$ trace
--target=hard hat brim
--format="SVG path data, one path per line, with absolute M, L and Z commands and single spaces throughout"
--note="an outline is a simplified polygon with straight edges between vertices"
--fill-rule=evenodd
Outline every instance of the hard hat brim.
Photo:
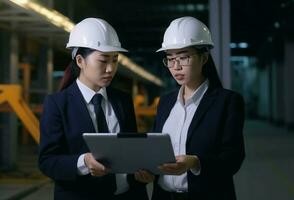
M 165 46 L 167 47 L 163 47 L 157 50 L 156 52 L 158 52 L 174 49 L 180 49 L 193 46 L 208 46 L 210 50 L 212 47 L 213 49 L 214 44 L 212 43 L 192 43 L 188 45 L 186 44 L 178 45 L 180 44 Z
M 66 48 L 75 48 L 75 47 L 79 48 L 81 47 L 88 48 L 96 50 L 103 52 L 127 52 L 129 51 L 125 49 L 120 47 L 110 46 L 103 45 L 102 47 L 102 45 L 98 47 L 82 45 L 80 44 L 67 44 Z

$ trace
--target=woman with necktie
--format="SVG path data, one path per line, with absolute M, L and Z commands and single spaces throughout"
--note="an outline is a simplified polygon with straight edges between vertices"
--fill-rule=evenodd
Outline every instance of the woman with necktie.
M 44 110 L 42 114 L 40 125 L 41 138 L 40 142 L 39 165 L 40 169 L 44 174 L 53 179 L 55 184 L 54 193 L 54 199 L 67 200 L 90 200 L 99 199 L 112 200 L 147 199 L 147 195 L 144 184 L 136 181 L 133 175 L 121 174 L 111 174 L 108 166 L 96 160 L 90 152 L 86 144 L 83 139 L 82 134 L 86 132 L 108 132 L 112 133 L 125 132 L 137 132 L 137 129 L 132 98 L 126 93 L 109 86 L 117 71 L 119 52 L 127 52 L 127 50 L 121 47 L 117 34 L 113 27 L 103 19 L 95 18 L 87 18 L 75 25 L 70 34 L 68 43 L 66 47 L 72 50 L 72 62 L 65 72 L 59 92 L 47 96 L 44 103 Z

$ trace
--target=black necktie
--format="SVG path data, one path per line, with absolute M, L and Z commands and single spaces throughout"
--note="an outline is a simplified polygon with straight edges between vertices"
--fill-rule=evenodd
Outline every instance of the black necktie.
M 98 132 L 103 133 L 109 132 L 109 131 L 106 120 L 103 110 L 101 106 L 101 104 L 103 96 L 100 94 L 95 94 L 91 100 L 94 106 L 94 110 L 96 115 L 96 120 L 98 128 Z

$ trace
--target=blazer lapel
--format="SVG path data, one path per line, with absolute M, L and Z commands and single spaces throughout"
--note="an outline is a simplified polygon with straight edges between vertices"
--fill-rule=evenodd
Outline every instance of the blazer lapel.
M 85 101 L 75 81 L 68 89 L 69 102 L 71 102 L 73 106 L 73 108 L 76 112 L 80 122 L 81 122 L 82 127 L 83 131 L 86 130 L 90 132 L 96 132 L 91 118 Z
M 187 140 L 187 144 L 192 134 L 195 129 L 199 124 L 200 121 L 210 106 L 214 101 L 216 96 L 217 96 L 217 90 L 212 88 L 209 88 L 207 92 L 206 92 L 197 109 L 193 117 L 192 121 L 188 130 Z
M 166 100 L 160 103 L 164 106 L 160 106 L 164 109 L 157 110 L 158 113 L 157 114 L 156 113 L 157 117 L 161 116 L 159 120 L 158 118 L 158 124 L 155 128 L 157 129 L 155 130 L 160 130 L 162 131 L 164 124 L 166 121 L 169 115 L 177 100 L 178 92 L 178 90 L 176 90 L 168 96 Z

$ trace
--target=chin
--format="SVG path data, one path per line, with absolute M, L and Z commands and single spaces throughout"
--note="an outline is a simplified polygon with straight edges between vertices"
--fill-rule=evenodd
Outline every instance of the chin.
M 177 79 L 177 83 L 182 86 L 183 85 L 185 85 L 185 81 L 178 81 Z
M 106 82 L 108 83 L 104 82 L 100 84 L 100 87 L 105 87 L 109 86 L 111 82 Z

